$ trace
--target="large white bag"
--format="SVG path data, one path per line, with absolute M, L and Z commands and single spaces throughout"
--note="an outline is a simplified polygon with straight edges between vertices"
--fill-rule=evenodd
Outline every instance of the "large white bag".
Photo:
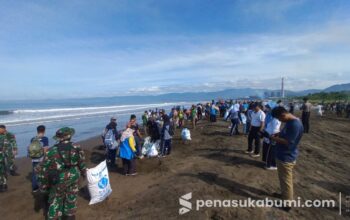
M 151 149 L 152 143 L 149 141 L 151 141 L 151 137 L 147 137 L 144 139 L 144 143 L 142 149 L 142 155 L 145 155 L 146 157 L 148 150 L 149 152 L 150 147 Z
M 94 168 L 88 169 L 87 172 L 88 187 L 91 198 L 89 205 L 92 205 L 101 202 L 107 198 L 112 192 L 112 190 L 110 184 L 107 166 L 106 161 L 103 161 L 98 165 Z
M 158 156 L 158 151 L 156 145 L 157 144 L 153 144 L 151 148 L 148 150 L 147 155 L 149 157 L 154 157 Z
M 186 128 L 184 128 L 181 133 L 181 136 L 183 140 L 191 140 L 191 137 L 190 130 Z

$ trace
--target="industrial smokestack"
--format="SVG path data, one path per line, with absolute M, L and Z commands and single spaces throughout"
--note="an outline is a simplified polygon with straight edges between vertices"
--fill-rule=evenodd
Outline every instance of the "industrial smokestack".
M 285 98 L 284 84 L 284 77 L 282 77 L 281 86 L 281 98 Z

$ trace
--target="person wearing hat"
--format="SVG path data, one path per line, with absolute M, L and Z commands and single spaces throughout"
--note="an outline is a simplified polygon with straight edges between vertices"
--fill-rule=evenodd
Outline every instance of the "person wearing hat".
M 120 155 L 119 155 L 122 160 L 123 165 L 124 175 L 128 176 L 132 176 L 137 175 L 136 170 L 136 163 L 135 161 L 137 149 L 136 151 L 136 145 L 134 137 L 134 130 L 130 128 L 128 128 L 122 133 L 121 140 L 120 151 Z
M 103 142 L 106 148 L 106 157 L 108 166 L 112 167 L 110 168 L 116 167 L 116 160 L 117 148 L 115 144 L 111 145 L 108 145 L 105 140 L 109 138 L 108 137 L 109 135 L 112 139 L 114 135 L 114 141 L 119 140 L 118 135 L 117 125 L 117 121 L 116 117 L 112 117 L 110 120 L 110 123 L 106 126 L 104 131 L 102 137 Z
M 77 195 L 79 191 L 78 184 L 80 176 L 85 177 L 86 173 L 85 158 L 83 150 L 78 146 L 72 143 L 71 139 L 75 133 L 74 128 L 65 127 L 58 130 L 54 138 L 57 142 L 53 147 L 49 149 L 45 155 L 43 162 L 38 166 L 36 170 L 38 178 L 39 187 L 42 192 L 48 192 L 49 200 L 48 198 L 49 207 L 47 215 L 47 219 L 59 219 L 63 218 L 72 220 L 75 219 L 75 213 L 77 206 Z

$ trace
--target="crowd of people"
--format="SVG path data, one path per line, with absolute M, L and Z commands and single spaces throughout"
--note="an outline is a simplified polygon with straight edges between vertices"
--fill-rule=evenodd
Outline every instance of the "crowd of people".
M 336 117 L 343 117 L 350 118 L 350 103 L 348 102 L 342 102 L 339 101 L 335 102 L 323 104 L 325 112 L 334 113 L 338 116 Z
M 312 105 L 305 99 L 301 106 L 302 116 L 300 121 L 294 114 L 295 109 L 294 104 L 289 103 L 288 110 L 283 106 L 283 102 L 245 101 L 222 100 L 196 104 L 188 108 L 177 106 L 173 107 L 168 113 L 163 109 L 146 110 L 142 116 L 142 127 L 138 124 L 136 115 L 131 115 L 127 125 L 118 130 L 117 117 L 111 118 L 102 135 L 102 141 L 106 150 L 106 160 L 110 168 L 117 166 L 116 158 L 121 158 L 123 167 L 123 174 L 127 176 L 137 176 L 135 159 L 144 159 L 142 151 L 144 137 L 149 137 L 152 143 L 159 142 L 158 157 L 166 157 L 172 153 L 172 139 L 177 129 L 186 128 L 196 129 L 198 121 L 205 120 L 215 124 L 218 117 L 231 121 L 229 132 L 231 136 L 242 134 L 247 136 L 247 154 L 254 158 L 259 158 L 262 146 L 262 159 L 267 170 L 278 170 L 281 190 L 281 199 L 286 200 L 293 200 L 293 171 L 298 155 L 298 145 L 304 133 L 308 133 L 310 128 L 309 121 Z M 30 141 L 28 148 L 28 156 L 32 161 L 32 187 L 33 193 L 42 192 L 47 192 L 49 206 L 47 215 L 49 219 L 59 219 L 63 216 L 67 219 L 74 219 L 77 200 L 79 178 L 86 176 L 86 169 L 84 151 L 77 145 L 72 142 L 72 138 L 75 133 L 73 128 L 65 127 L 58 130 L 53 138 L 57 141 L 51 148 L 45 133 L 46 129 L 44 125 L 39 125 L 37 129 L 37 133 Z M 14 161 L 17 150 L 15 136 L 6 130 L 6 126 L 0 124 L 0 192 L 7 192 L 7 174 L 14 176 L 18 175 Z M 240 133 L 239 125 L 243 125 Z M 285 207 L 287 211 L 291 207 Z M 281 128 L 283 122 L 285 127 Z

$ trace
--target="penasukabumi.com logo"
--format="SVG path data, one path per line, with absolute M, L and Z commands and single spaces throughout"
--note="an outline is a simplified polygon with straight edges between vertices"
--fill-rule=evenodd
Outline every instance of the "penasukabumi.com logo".
M 180 196 L 179 201 L 180 207 L 179 211 L 179 215 L 183 215 L 193 210 L 198 211 L 204 208 L 264 208 L 266 207 L 273 208 L 271 207 L 280 208 L 288 207 L 293 208 L 308 208 L 312 207 L 319 208 L 335 208 L 337 203 L 334 199 L 326 200 L 318 200 L 320 199 L 312 200 L 306 200 L 298 197 L 294 200 L 285 200 L 268 198 L 268 197 L 260 199 L 251 199 L 253 198 L 239 199 L 240 200 L 234 199 L 232 200 L 228 199 L 223 200 L 221 199 L 209 199 L 205 200 L 199 199 L 191 201 L 193 193 L 191 192 L 184 195 Z M 345 212 L 349 213 L 350 207 L 350 197 L 346 197 L 345 206 Z M 342 215 L 341 200 L 341 195 L 340 193 L 339 206 L 339 215 Z
M 187 194 L 186 194 L 180 197 L 179 199 L 179 203 L 181 207 L 179 210 L 179 214 L 182 215 L 187 213 L 192 210 L 192 204 L 189 200 L 193 199 L 192 198 L 192 192 Z

